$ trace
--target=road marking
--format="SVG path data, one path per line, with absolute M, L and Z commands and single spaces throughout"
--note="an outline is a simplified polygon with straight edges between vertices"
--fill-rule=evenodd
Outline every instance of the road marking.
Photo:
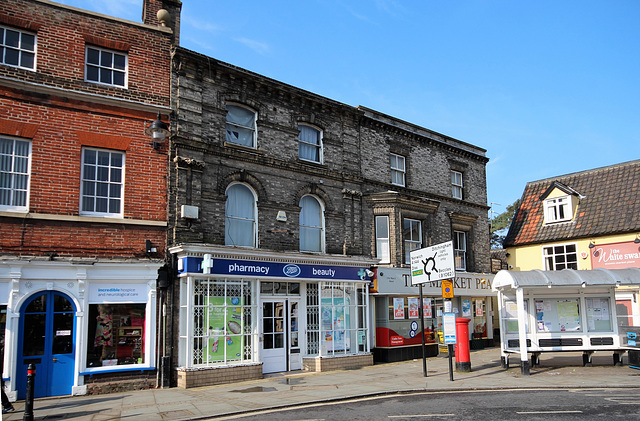
M 389 415 L 388 418 L 419 418 L 436 417 L 455 416 L 455 414 L 417 414 L 415 415 Z
M 577 410 L 570 410 L 564 411 L 558 410 L 556 411 L 518 411 L 515 413 L 520 414 L 558 414 L 577 413 L 583 413 L 583 411 Z

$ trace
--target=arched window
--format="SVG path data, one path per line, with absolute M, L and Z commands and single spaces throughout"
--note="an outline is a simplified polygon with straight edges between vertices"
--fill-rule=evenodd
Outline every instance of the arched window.
M 257 242 L 256 230 L 257 218 L 256 197 L 251 189 L 243 184 L 233 184 L 228 187 L 226 192 L 227 198 L 225 208 L 225 245 L 234 246 L 257 247 Z
M 324 211 L 320 202 L 313 196 L 306 195 L 301 199 L 299 204 L 301 208 L 299 220 L 300 234 L 300 251 L 319 252 L 324 252 Z
M 227 105 L 226 128 L 226 140 L 227 142 L 241 145 L 253 148 L 256 148 L 256 113 L 246 108 L 234 105 Z

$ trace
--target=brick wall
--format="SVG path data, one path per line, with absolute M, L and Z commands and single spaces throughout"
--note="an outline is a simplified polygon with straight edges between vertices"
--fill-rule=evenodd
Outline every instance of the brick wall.
M 455 215 L 466 222 L 469 233 L 468 271 L 489 271 L 489 231 L 487 215 L 485 166 L 487 161 L 483 149 L 362 107 L 354 108 L 179 48 L 175 56 L 172 91 L 177 114 L 174 127 L 177 135 L 173 142 L 169 215 L 170 223 L 170 242 L 197 242 L 224 245 L 224 222 L 225 190 L 231 182 L 239 181 L 251 185 L 258 197 L 258 227 L 259 247 L 272 250 L 295 251 L 299 250 L 298 203 L 303 194 L 315 194 L 325 205 L 326 253 L 375 256 L 374 212 L 371 197 L 393 189 L 399 198 L 389 207 L 393 233 L 392 265 L 403 266 L 402 218 L 418 215 L 423 222 L 424 246 L 451 240 L 456 226 Z M 225 143 L 225 105 L 237 102 L 257 111 L 257 149 L 248 149 Z M 298 123 L 311 124 L 322 130 L 324 161 L 321 165 L 298 160 Z M 401 154 L 407 158 L 406 187 L 392 186 L 388 157 L 391 152 Z M 463 171 L 465 184 L 463 201 L 451 198 L 450 169 Z M 199 206 L 200 218 L 194 222 L 179 218 L 179 207 L 184 204 Z M 287 212 L 287 222 L 276 221 L 278 210 Z
M 213 367 L 191 370 L 177 369 L 177 386 L 183 388 L 188 388 L 230 383 L 251 380 L 262 379 L 262 363 L 257 364 L 227 367 Z
M 316 372 L 328 371 L 345 370 L 362 368 L 363 367 L 373 365 L 373 354 L 365 354 L 363 355 L 356 355 L 332 357 L 303 358 L 303 370 L 307 371 Z

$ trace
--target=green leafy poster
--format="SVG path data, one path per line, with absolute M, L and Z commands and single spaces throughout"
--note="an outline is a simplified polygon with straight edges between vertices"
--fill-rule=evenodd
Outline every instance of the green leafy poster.
M 206 333 L 207 339 L 207 353 L 209 361 L 225 361 L 225 348 L 226 350 L 226 360 L 235 360 L 241 358 L 243 346 L 242 325 L 242 299 L 238 297 L 219 297 L 211 296 L 207 298 L 207 305 L 205 308 L 208 325 L 208 329 Z

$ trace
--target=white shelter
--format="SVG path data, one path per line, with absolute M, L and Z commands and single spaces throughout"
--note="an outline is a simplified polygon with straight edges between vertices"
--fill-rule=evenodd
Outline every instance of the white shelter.
M 597 351 L 613 351 L 615 364 L 621 364 L 621 357 L 627 349 L 620 335 L 626 333 L 622 326 L 637 325 L 639 316 L 637 298 L 640 281 L 640 268 L 611 269 L 544 271 L 539 270 L 525 271 L 499 271 L 494 278 L 493 289 L 497 291 L 500 320 L 501 353 L 503 366 L 508 367 L 508 358 L 511 353 L 520 353 L 522 374 L 529 374 L 528 352 L 532 354 L 532 366 L 538 365 L 539 354 L 543 352 L 583 351 L 583 364 L 590 365 L 592 354 Z

